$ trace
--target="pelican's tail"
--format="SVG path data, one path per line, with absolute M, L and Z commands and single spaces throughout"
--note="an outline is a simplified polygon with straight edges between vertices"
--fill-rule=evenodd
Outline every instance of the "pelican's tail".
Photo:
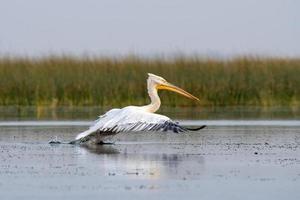
M 103 142 L 108 139 L 113 135 L 115 135 L 115 133 L 109 132 L 97 131 L 99 130 L 91 128 L 81 133 L 76 136 L 75 140 L 74 140 L 68 143 L 71 144 L 81 144 L 85 143 L 100 144 L 107 144 Z

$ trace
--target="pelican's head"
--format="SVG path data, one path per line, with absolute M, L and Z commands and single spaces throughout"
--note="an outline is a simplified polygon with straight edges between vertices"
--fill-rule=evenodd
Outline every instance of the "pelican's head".
M 153 87 L 155 87 L 158 91 L 159 89 L 164 90 L 168 90 L 179 93 L 180 94 L 191 99 L 195 100 L 200 101 L 199 99 L 191 94 L 180 88 L 168 82 L 163 78 L 159 76 L 149 73 L 148 72 L 149 77 L 148 78 L 148 84 L 149 84 Z

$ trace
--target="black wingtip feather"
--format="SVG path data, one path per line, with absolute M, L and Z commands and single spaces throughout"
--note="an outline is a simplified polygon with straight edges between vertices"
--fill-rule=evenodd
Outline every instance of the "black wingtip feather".
M 196 128 L 188 128 L 186 127 L 184 128 L 190 131 L 197 131 L 202 129 L 206 127 L 206 125 L 201 126 Z

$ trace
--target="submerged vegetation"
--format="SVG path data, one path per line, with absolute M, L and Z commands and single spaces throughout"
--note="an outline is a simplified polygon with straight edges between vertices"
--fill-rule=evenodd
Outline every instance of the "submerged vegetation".
M 253 105 L 264 106 L 291 106 L 300 105 L 300 59 L 260 58 L 238 58 L 230 60 L 220 60 L 185 57 L 169 58 L 156 58 L 150 59 L 134 57 L 116 58 L 89 58 L 55 57 L 40 58 L 14 58 L 4 57 L 0 58 L 0 105 L 6 105 L 63 106 L 88 106 L 92 105 L 103 106 L 122 106 L 131 104 L 138 105 L 149 103 L 146 87 L 147 71 L 161 76 L 170 82 L 190 92 L 201 99 L 200 105 L 205 106 Z M 194 106 L 198 104 L 181 96 L 164 91 L 160 93 L 163 104 L 169 106 Z

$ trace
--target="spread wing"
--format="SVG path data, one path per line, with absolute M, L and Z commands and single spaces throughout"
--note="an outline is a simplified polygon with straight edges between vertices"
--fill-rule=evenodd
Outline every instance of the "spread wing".
M 205 126 L 200 127 L 195 129 L 189 129 L 179 125 L 178 123 L 173 121 L 169 118 L 163 115 L 156 114 L 147 112 L 140 109 L 137 107 L 132 106 L 121 109 L 113 109 L 101 116 L 95 122 L 88 130 L 81 133 L 77 136 L 75 142 L 77 141 L 84 142 L 89 140 L 93 137 L 102 138 L 106 136 L 113 135 L 122 132 L 128 132 L 151 131 L 171 131 L 175 133 L 185 132 L 191 130 L 199 130 Z

